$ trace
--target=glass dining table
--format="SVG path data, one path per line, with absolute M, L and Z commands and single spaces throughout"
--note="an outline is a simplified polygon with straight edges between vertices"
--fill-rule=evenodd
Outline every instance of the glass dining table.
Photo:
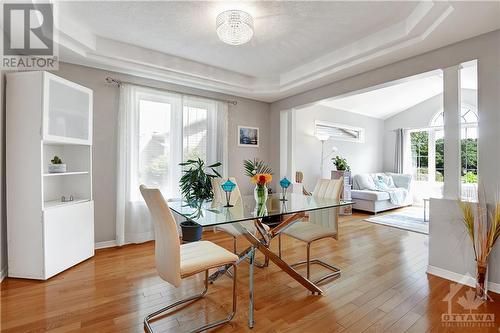
M 225 224 L 232 224 L 251 244 L 243 251 L 239 253 L 239 262 L 249 259 L 249 319 L 248 326 L 252 329 L 254 321 L 254 296 L 253 279 L 255 251 L 260 251 L 266 257 L 266 261 L 271 261 L 295 280 L 314 294 L 320 295 L 322 291 L 318 286 L 301 275 L 269 248 L 270 241 L 288 227 L 299 220 L 303 220 L 307 213 L 312 211 L 333 209 L 337 215 L 338 207 L 353 205 L 353 202 L 310 196 L 294 193 L 289 193 L 284 197 L 280 194 L 271 194 L 264 204 L 258 204 L 253 196 L 241 196 L 233 206 L 227 207 L 226 203 L 222 203 L 207 201 L 188 202 L 184 201 L 174 201 L 168 202 L 170 209 L 184 219 L 195 222 L 204 227 L 212 227 Z M 212 283 L 218 278 L 226 273 L 230 266 L 219 269 L 209 277 Z M 263 219 L 274 217 L 278 222 L 269 228 L 264 227 Z

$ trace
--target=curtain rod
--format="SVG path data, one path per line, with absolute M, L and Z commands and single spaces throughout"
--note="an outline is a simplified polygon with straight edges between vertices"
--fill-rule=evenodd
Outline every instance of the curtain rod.
M 228 104 L 237 105 L 237 101 L 235 100 L 228 100 L 217 98 L 208 97 L 200 95 L 188 93 L 167 89 L 150 86 L 143 84 L 139 84 L 132 82 L 127 81 L 123 81 L 110 77 L 106 77 L 105 80 L 106 83 L 111 85 L 115 85 L 119 87 L 123 84 L 129 84 L 147 88 L 152 89 L 169 92 L 180 94 L 188 96 L 198 97 L 202 98 L 215 100 L 228 103 Z

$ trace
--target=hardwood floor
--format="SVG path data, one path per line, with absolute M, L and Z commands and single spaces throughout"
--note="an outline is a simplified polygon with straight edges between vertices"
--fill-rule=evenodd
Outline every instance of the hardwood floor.
M 450 290 L 451 282 L 426 274 L 428 236 L 361 221 L 364 215 L 357 214 L 341 221 L 339 241 L 326 239 L 312 245 L 312 256 L 321 258 L 342 268 L 341 278 L 322 285 L 324 292 L 323 296 L 312 296 L 301 286 L 272 264 L 268 268 L 255 270 L 255 326 L 252 331 L 247 327 L 248 285 L 248 263 L 241 263 L 238 273 L 238 311 L 231 324 L 223 326 L 216 331 L 223 332 L 455 332 L 499 332 L 498 317 L 491 327 L 445 326 L 441 321 L 442 314 L 447 314 L 448 304 L 443 300 Z M 202 289 L 202 275 L 187 279 L 178 290 L 159 279 L 154 266 L 154 243 L 99 250 L 95 257 L 45 282 L 6 278 L 1 285 L 1 332 L 143 332 L 142 319 L 149 313 L 167 304 Z M 153 323 L 157 332 L 184 332 L 208 321 L 223 317 L 229 312 L 231 299 L 231 281 L 225 276 L 210 287 L 206 298 Z M 471 288 L 463 287 L 452 300 L 451 313 L 491 313 L 500 318 L 500 295 L 492 294 L 492 301 L 484 304 L 475 310 L 464 309 L 457 301 Z M 304 260 L 306 251 L 305 244 L 283 236 L 284 259 L 289 262 Z M 233 242 L 223 233 L 206 232 L 203 237 L 231 250 Z M 322 268 L 312 267 L 313 278 L 323 272 Z M 238 243 L 241 249 L 247 244 L 242 238 Z

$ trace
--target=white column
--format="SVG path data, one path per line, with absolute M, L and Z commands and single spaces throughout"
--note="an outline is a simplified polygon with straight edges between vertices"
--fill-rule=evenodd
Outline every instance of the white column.
M 280 112 L 280 177 L 286 176 L 292 182 L 291 188 L 288 188 L 290 192 L 302 193 L 302 184 L 295 183 L 295 174 L 296 170 L 295 166 L 296 124 L 296 110 L 292 109 L 290 110 L 285 110 Z
M 295 163 L 295 152 L 296 130 L 296 110 L 292 109 L 287 112 L 287 163 L 286 174 L 288 179 L 294 182 L 295 178 L 295 170 L 296 172 Z
M 287 172 L 288 158 L 287 154 L 288 150 L 288 110 L 280 111 L 279 117 L 280 125 L 280 134 L 279 141 L 280 139 L 279 158 L 279 177 L 288 176 Z
M 449 199 L 460 199 L 460 173 L 461 169 L 460 148 L 460 135 L 461 92 L 460 71 L 460 65 L 457 65 L 443 69 L 443 73 L 444 89 L 443 94 L 444 116 L 444 182 L 443 197 Z

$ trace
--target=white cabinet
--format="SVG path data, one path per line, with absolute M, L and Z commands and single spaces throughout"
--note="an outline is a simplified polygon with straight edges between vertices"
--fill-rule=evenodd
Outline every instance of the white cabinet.
M 69 143 L 80 144 L 91 144 L 92 122 L 92 91 L 89 89 L 46 72 L 44 78 L 44 89 L 43 138 L 45 141 Z
M 14 277 L 40 279 L 47 279 L 76 264 L 94 255 L 94 211 L 92 197 L 92 90 L 46 72 L 20 72 L 7 74 L 6 127 L 7 218 L 8 256 L 8 275 Z M 48 166 L 54 156 L 60 157 L 67 166 L 67 173 L 49 173 Z

